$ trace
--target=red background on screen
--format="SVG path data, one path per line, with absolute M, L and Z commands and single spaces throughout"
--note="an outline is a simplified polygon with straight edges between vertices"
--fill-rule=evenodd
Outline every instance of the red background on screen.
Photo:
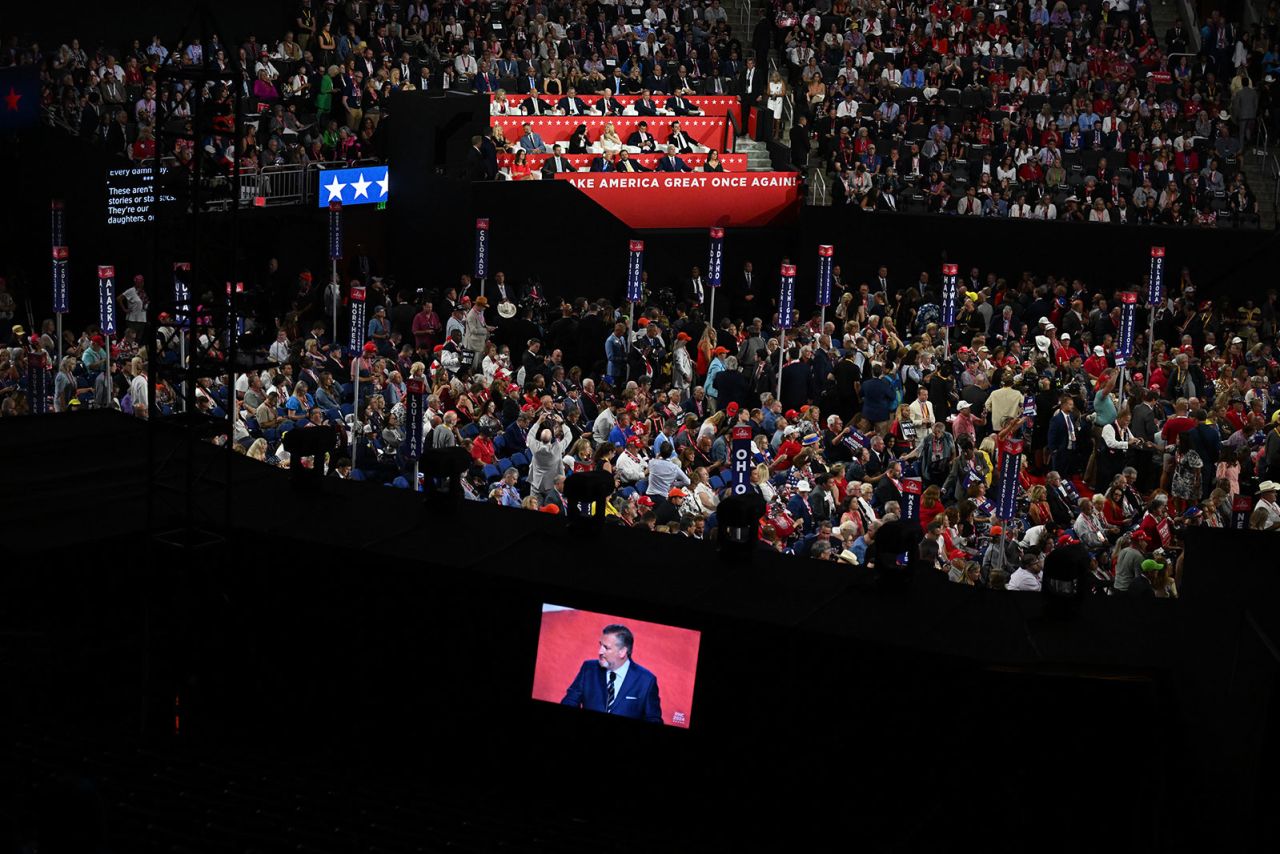
M 559 703 L 576 676 L 583 662 L 597 657 L 601 628 L 612 623 L 622 624 L 630 628 L 635 638 L 635 662 L 654 673 L 657 679 L 664 724 L 688 728 L 689 724 L 700 636 L 696 631 L 580 610 L 543 611 L 532 696 L 536 699 Z

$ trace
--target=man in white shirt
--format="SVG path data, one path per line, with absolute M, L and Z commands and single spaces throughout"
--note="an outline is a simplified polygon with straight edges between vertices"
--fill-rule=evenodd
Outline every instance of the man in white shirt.
M 280 330 L 276 340 L 269 349 L 268 357 L 271 362 L 277 364 L 282 364 L 288 361 L 290 356 L 290 343 L 285 330 Z
M 1280 485 L 1268 479 L 1261 482 L 1258 487 L 1258 500 L 1250 517 L 1249 527 L 1254 530 L 1266 530 L 1271 531 L 1280 529 L 1280 507 L 1276 501 L 1277 495 Z
M 454 63 L 455 70 L 459 78 L 463 80 L 469 80 L 473 79 L 478 71 L 478 65 L 475 58 L 471 53 L 471 46 L 465 43 L 462 48 L 462 52 L 455 58 Z
M 140 358 L 135 358 L 133 364 L 134 376 L 130 383 L 130 395 L 133 413 L 138 418 L 148 418 L 148 391 L 147 367 Z
M 120 297 L 123 306 L 127 326 L 134 329 L 136 333 L 140 336 L 145 328 L 148 299 L 144 286 L 144 278 L 140 274 L 135 276 L 133 286 L 125 291 Z
M 917 400 L 912 402 L 909 407 L 909 412 L 913 423 L 921 434 L 929 429 L 936 419 L 933 407 L 928 398 L 928 388 L 921 385 L 917 392 Z
M 1041 591 L 1040 565 L 1038 560 L 1033 560 L 1025 567 L 1020 567 L 1012 573 L 1005 589 L 1011 591 Z

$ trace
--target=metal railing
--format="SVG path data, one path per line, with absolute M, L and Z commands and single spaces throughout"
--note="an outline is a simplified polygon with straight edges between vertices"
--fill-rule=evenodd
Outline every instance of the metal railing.
M 260 198 L 266 206 L 301 204 L 307 199 L 306 177 L 307 167 L 295 164 L 242 170 L 240 177 L 240 201 L 253 205 Z
M 814 187 L 814 205 L 828 206 L 830 203 L 826 179 L 824 173 L 824 169 L 820 166 L 811 170 L 811 177 L 817 181 L 813 183 Z

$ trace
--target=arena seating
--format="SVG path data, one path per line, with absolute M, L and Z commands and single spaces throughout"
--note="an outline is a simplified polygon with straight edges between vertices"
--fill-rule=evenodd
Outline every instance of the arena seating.
M 1262 116 L 1252 85 L 1263 86 L 1262 55 L 1215 14 L 1200 31 L 1207 49 L 1197 58 L 1185 33 L 1165 33 L 1163 49 L 1148 8 L 1091 1 L 1081 4 L 1052 3 L 1014 7 L 941 3 L 930 6 L 931 23 L 925 28 L 905 28 L 894 15 L 849 17 L 796 13 L 777 2 L 774 37 L 794 95 L 796 114 L 809 116 L 809 128 L 792 136 L 792 146 L 808 146 L 815 137 L 836 202 L 889 210 L 1100 221 L 1259 225 L 1257 203 L 1241 171 L 1239 157 Z M 1141 211 L 1152 190 L 1158 201 L 1150 212 Z M 1054 207 L 1035 210 L 1042 197 Z M 1104 156 L 1108 170 L 1097 172 Z
M 733 154 L 721 154 L 721 160 L 726 172 L 747 171 L 747 155 Z M 588 170 L 595 155 L 565 155 L 566 159 L 578 170 Z M 657 153 L 630 155 L 630 159 L 649 169 L 653 169 L 661 155 Z M 695 153 L 680 156 L 690 168 L 697 169 L 704 165 L 707 154 Z M 541 169 L 542 165 L 552 155 L 530 155 L 527 159 L 529 166 L 536 171 Z M 509 169 L 515 158 L 510 154 L 498 154 L 498 164 L 500 169 Z
M 688 96 L 687 100 L 706 116 L 733 116 L 739 127 L 742 127 L 741 99 L 733 96 Z M 503 111 L 493 113 L 496 115 L 523 115 L 523 104 L 531 95 L 504 94 L 503 99 L 510 105 Z M 639 96 L 631 95 L 618 95 L 614 98 L 624 106 L 625 110 L 632 110 Z M 537 96 L 549 109 L 554 108 L 559 101 L 560 97 L 549 95 Z M 583 93 L 578 96 L 593 108 L 599 99 L 600 95 Z M 492 110 L 500 110 L 498 96 L 491 96 Z M 659 95 L 655 99 L 660 105 L 665 103 L 667 96 Z
M 543 140 L 548 147 L 558 143 L 564 145 L 567 151 L 569 138 L 579 125 L 586 125 L 589 142 L 596 144 L 606 126 L 611 124 L 624 144 L 641 122 L 646 121 L 649 132 L 664 145 L 670 133 L 670 122 L 678 121 L 681 129 L 694 141 L 700 145 L 721 150 L 731 147 L 726 145 L 728 126 L 725 117 L 652 117 L 648 119 L 637 117 L 491 117 L 492 127 L 501 127 L 508 143 L 515 144 L 523 134 L 523 125 L 527 123 Z

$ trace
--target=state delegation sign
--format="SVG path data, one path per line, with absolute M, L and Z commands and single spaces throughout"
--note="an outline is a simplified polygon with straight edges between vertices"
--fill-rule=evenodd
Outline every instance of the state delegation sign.
M 693 228 L 715 226 L 759 227 L 773 224 L 798 212 L 801 195 L 798 173 L 755 172 L 751 173 L 655 173 L 560 173 L 555 177 L 570 183 L 633 228 Z

